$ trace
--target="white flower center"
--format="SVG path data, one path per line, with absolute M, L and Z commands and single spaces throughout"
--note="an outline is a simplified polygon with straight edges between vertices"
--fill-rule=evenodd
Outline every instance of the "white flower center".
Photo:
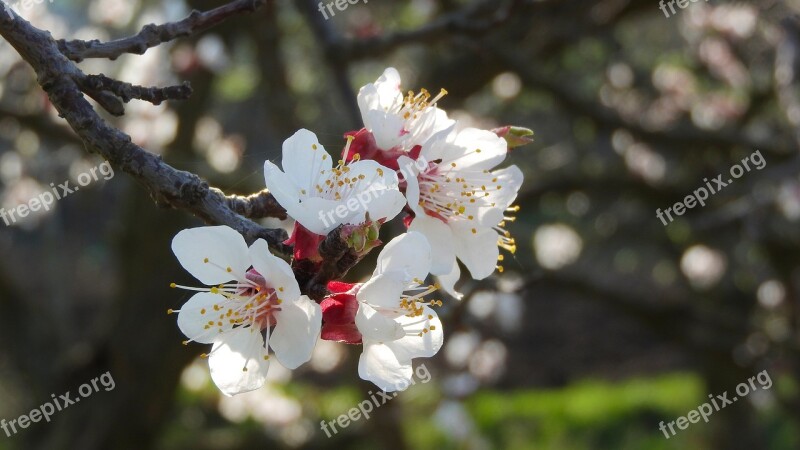
M 420 192 L 419 205 L 431 216 L 439 219 L 446 223 L 453 221 L 466 221 L 475 225 L 470 229 L 473 234 L 479 233 L 478 215 L 481 209 L 497 208 L 497 204 L 494 200 L 492 194 L 506 187 L 501 179 L 488 170 L 461 169 L 455 161 L 444 161 L 430 165 L 428 169 L 420 173 L 418 177 Z M 505 210 L 504 220 L 492 228 L 498 232 L 498 246 L 514 254 L 516 250 L 516 244 L 510 233 L 504 229 L 506 221 L 513 222 L 517 219 L 512 214 L 519 211 L 519 206 L 513 206 Z M 480 153 L 482 149 L 476 149 L 471 153 Z M 502 273 L 503 267 L 498 265 L 498 270 Z M 498 260 L 503 260 L 502 254 Z
M 316 192 L 313 196 L 330 200 L 341 201 L 361 192 L 371 186 L 378 179 L 384 176 L 383 170 L 378 168 L 368 181 L 365 174 L 351 175 L 351 165 L 361 160 L 357 153 L 350 162 L 346 161 L 354 136 L 348 136 L 347 143 L 344 153 L 344 159 L 338 161 L 338 165 L 329 170 L 316 165 L 311 171 Z M 299 193 L 305 198 L 312 196 L 304 190 Z M 314 144 L 311 148 L 316 152 L 319 148 Z M 329 155 L 323 154 L 322 161 L 326 160 Z
M 417 94 L 410 90 L 399 106 L 397 113 L 401 115 L 408 122 L 406 128 L 407 130 L 413 127 L 410 125 L 417 119 L 422 112 L 431 107 L 435 107 L 438 101 L 449 93 L 445 89 L 441 89 L 440 93 L 435 98 L 431 99 L 431 94 L 424 88 Z
M 276 324 L 275 313 L 281 310 L 280 306 L 283 301 L 280 296 L 284 290 L 284 286 L 273 287 L 255 269 L 251 269 L 233 282 L 211 287 L 195 287 L 178 285 L 173 282 L 169 287 L 198 292 L 207 292 L 219 295 L 220 300 L 209 307 L 200 310 L 200 315 L 209 319 L 203 326 L 209 335 L 219 334 L 237 328 L 253 328 L 257 330 L 266 332 L 265 346 L 269 340 L 270 328 Z M 203 263 L 215 265 L 209 258 L 205 258 Z M 218 267 L 234 275 L 231 268 Z M 179 313 L 182 311 L 169 309 L 168 314 Z M 193 339 L 183 341 L 183 345 L 188 345 Z M 210 355 L 204 354 L 200 356 L 205 358 Z

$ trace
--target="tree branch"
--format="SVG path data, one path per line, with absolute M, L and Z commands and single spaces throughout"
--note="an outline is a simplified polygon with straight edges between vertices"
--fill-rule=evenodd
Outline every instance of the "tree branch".
M 57 41 L 58 47 L 61 53 L 71 60 L 79 62 L 87 58 L 106 58 L 114 60 L 124 53 L 144 54 L 148 49 L 181 37 L 185 37 L 206 30 L 235 15 L 247 12 L 254 12 L 264 4 L 266 0 L 238 0 L 208 11 L 202 12 L 195 10 L 188 16 L 180 21 L 159 25 L 151 24 L 144 26 L 140 32 L 133 36 L 104 43 L 97 40 L 88 41 L 78 40 L 67 41 L 62 39 Z
M 99 154 L 111 163 L 113 167 L 131 175 L 144 186 L 158 205 L 188 210 L 208 223 L 228 225 L 242 234 L 249 243 L 263 237 L 276 251 L 288 253 L 283 241 L 288 237 L 282 229 L 267 229 L 244 217 L 240 213 L 250 213 L 262 217 L 273 213 L 281 218 L 285 214 L 266 199 L 264 193 L 248 198 L 226 197 L 223 192 L 210 186 L 195 174 L 178 170 L 163 162 L 160 157 L 148 152 L 132 142 L 130 136 L 112 127 L 101 118 L 84 97 L 78 81 L 87 77 L 61 51 L 57 43 L 48 32 L 36 28 L 12 11 L 8 16 L 0 16 L 0 33 L 17 51 L 36 73 L 38 81 L 59 113 L 77 134 L 90 152 Z M 239 2 L 220 8 L 228 13 L 219 15 L 226 17 L 243 4 L 257 5 L 261 2 Z M 202 24 L 216 23 L 222 18 L 210 19 L 207 13 L 197 13 L 192 17 L 203 17 Z M 163 29 L 172 29 L 169 24 Z
M 134 85 L 113 79 L 101 74 L 97 75 L 88 75 L 79 83 L 84 93 L 88 90 L 95 91 L 108 91 L 121 98 L 123 102 L 127 103 L 132 99 L 137 99 L 149 102 L 157 106 L 165 100 L 186 100 L 191 96 L 192 90 L 187 81 L 181 85 L 162 88 L 156 87 L 146 87 Z

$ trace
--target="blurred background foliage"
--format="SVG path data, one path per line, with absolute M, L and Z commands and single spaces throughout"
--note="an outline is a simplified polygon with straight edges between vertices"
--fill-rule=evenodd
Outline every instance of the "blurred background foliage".
M 224 399 L 210 382 L 200 345 L 181 346 L 181 333 L 166 312 L 188 298 L 168 289 L 170 281 L 192 283 L 169 251 L 170 238 L 181 228 L 201 225 L 182 211 L 160 210 L 125 174 L 117 173 L 0 232 L 0 417 L 11 419 L 109 370 L 117 389 L 100 393 L 9 439 L 0 434 L 0 449 L 226 449 L 260 448 L 515 449 L 800 449 L 800 160 L 798 156 L 800 33 L 797 1 L 696 2 L 666 18 L 655 2 L 627 0 L 522 1 L 505 17 L 506 1 L 428 0 L 358 2 L 325 22 L 312 0 L 272 1 L 255 14 L 232 19 L 211 31 L 113 61 L 91 60 L 79 64 L 87 73 L 103 73 L 135 84 L 162 85 L 189 80 L 195 89 L 191 100 L 157 106 L 133 101 L 122 119 L 109 119 L 138 143 L 176 167 L 199 174 L 227 192 L 247 194 L 263 189 L 263 160 L 279 158 L 281 142 L 301 126 L 314 130 L 330 151 L 341 147 L 343 132 L 361 127 L 354 103 L 356 90 L 392 65 L 402 72 L 405 89 L 449 89 L 440 105 L 465 124 L 489 128 L 510 123 L 535 129 L 536 144 L 513 151 L 508 160 L 526 172 L 517 221 L 509 226 L 520 248 L 501 275 L 462 286 L 467 299 L 444 306 L 446 348 L 424 363 L 433 375 L 330 439 L 318 425 L 347 412 L 376 388 L 357 379 L 358 348 L 321 341 L 311 363 L 292 373 L 272 363 L 270 386 L 250 394 Z M 4 40 L 0 43 L 0 205 L 8 210 L 102 162 L 88 154 L 47 102 L 30 69 Z M 59 38 L 110 39 L 135 33 L 143 24 L 181 19 L 192 8 L 209 9 L 219 1 L 57 0 L 15 7 L 23 17 Z M 765 369 L 775 383 L 667 440 L 657 428 Z M 666 227 L 654 216 L 758 149 L 767 162 Z M 347 53 L 338 45 L 436 25 L 442 20 L 452 24 L 394 47 Z M 367 261 L 350 276 L 354 281 L 371 271 Z

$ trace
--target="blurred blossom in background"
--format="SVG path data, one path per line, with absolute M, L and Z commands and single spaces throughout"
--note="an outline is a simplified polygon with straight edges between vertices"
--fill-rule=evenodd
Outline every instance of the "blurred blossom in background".
M 800 449 L 800 199 L 800 103 L 797 64 L 800 59 L 800 7 L 796 2 L 694 3 L 667 20 L 653 2 L 520 2 L 517 10 L 487 27 L 508 2 L 412 0 L 353 4 L 324 23 L 337 39 L 365 40 L 367 48 L 398 31 L 423 29 L 469 12 L 466 31 L 455 25 L 411 37 L 388 49 L 348 53 L 323 42 L 316 2 L 269 0 L 257 13 L 234 17 L 206 32 L 113 60 L 87 59 L 80 68 L 146 86 L 192 83 L 192 99 L 158 105 L 131 101 L 124 117 L 107 119 L 139 144 L 178 169 L 194 172 L 227 193 L 247 195 L 264 189 L 263 161 L 278 161 L 282 142 L 300 128 L 314 129 L 325 147 L 341 148 L 341 130 L 361 129 L 360 117 L 352 111 L 356 88 L 374 80 L 388 66 L 398 67 L 407 89 L 449 90 L 441 105 L 465 125 L 488 129 L 514 124 L 535 130 L 535 143 L 512 151 L 504 164 L 517 164 L 525 174 L 516 222 L 507 224 L 520 250 L 504 260 L 505 273 L 460 285 L 464 301 L 449 301 L 438 311 L 448 333 L 441 353 L 425 361 L 432 382 L 417 384 L 328 440 L 319 427 L 366 399 L 374 386 L 357 378 L 359 348 L 320 341 L 310 362 L 292 373 L 273 361 L 265 388 L 232 398 L 220 396 L 196 347 L 180 345 L 180 331 L 163 312 L 187 301 L 167 287 L 186 278 L 167 245 L 178 230 L 201 224 L 186 212 L 158 208 L 133 179 L 122 173 L 0 232 L 0 417 L 13 418 L 97 374 L 112 371 L 117 386 L 1 443 L 0 450 L 77 448 L 86 449 L 234 450 L 248 448 L 371 449 Z M 46 99 L 32 72 L 5 40 L 0 39 L 0 207 L 15 207 L 49 186 L 103 162 L 88 153 Z M 192 9 L 207 10 L 220 1 L 60 0 L 15 9 L 27 20 L 58 38 L 111 40 L 136 33 L 143 25 L 183 19 Z M 686 414 L 714 393 L 725 392 L 759 371 L 767 369 L 776 386 L 757 392 L 666 441 L 657 424 Z M 665 228 L 652 214 L 657 208 L 674 203 L 758 149 L 770 165 L 752 172 Z M 369 278 L 374 256 L 347 277 L 352 283 Z M 293 223 L 269 218 L 264 225 L 291 230 Z

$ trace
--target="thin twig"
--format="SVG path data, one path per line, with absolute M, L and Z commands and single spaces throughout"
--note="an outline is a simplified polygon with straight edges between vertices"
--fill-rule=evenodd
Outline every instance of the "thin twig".
M 161 25 L 150 24 L 143 27 L 139 33 L 133 36 L 108 42 L 75 40 L 67 41 L 62 39 L 57 41 L 59 50 L 69 59 L 78 62 L 88 58 L 107 58 L 113 60 L 126 53 L 143 55 L 148 49 L 181 37 L 193 35 L 208 29 L 233 16 L 248 12 L 254 12 L 264 4 L 266 0 L 238 0 L 205 12 L 195 10 L 188 16 L 182 20 Z
M 108 91 L 120 98 L 123 102 L 127 103 L 132 99 L 137 99 L 149 102 L 157 106 L 165 100 L 186 100 L 191 96 L 192 90 L 188 82 L 184 82 L 183 85 L 163 87 L 165 88 L 139 86 L 113 79 L 102 74 L 97 75 L 87 75 L 80 83 L 81 87 L 84 91 L 88 90 L 99 91 Z

